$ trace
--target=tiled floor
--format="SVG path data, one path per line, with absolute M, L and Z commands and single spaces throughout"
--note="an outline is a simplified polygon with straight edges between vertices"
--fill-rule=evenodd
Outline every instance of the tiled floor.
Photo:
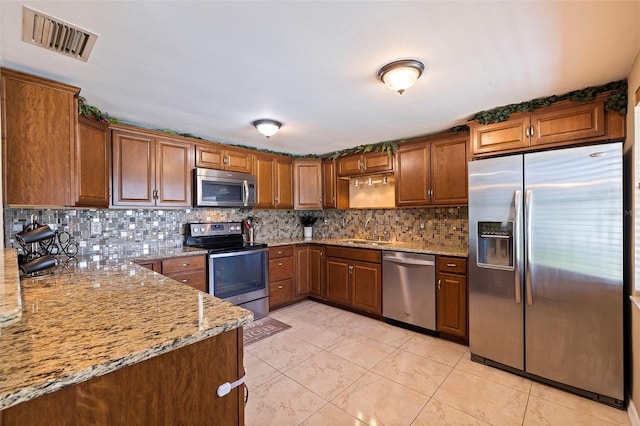
M 511 425 L 629 425 L 628 413 L 470 361 L 468 347 L 444 340 L 412 332 L 352 313 L 310 301 L 301 303 L 272 312 L 271 316 L 292 326 L 290 329 L 245 347 L 245 363 L 250 394 L 245 416 L 247 426 L 286 425 Z

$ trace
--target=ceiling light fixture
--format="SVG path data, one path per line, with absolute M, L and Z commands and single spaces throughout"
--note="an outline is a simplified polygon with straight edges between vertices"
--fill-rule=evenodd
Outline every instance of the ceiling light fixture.
M 267 119 L 261 119 L 253 122 L 253 126 L 257 129 L 257 131 L 266 137 L 267 139 L 276 134 L 283 125 L 281 122 L 275 120 Z
M 400 60 L 389 63 L 381 68 L 378 73 L 378 78 L 389 88 L 401 94 L 407 89 L 413 85 L 421 75 L 425 68 L 422 62 L 415 60 Z

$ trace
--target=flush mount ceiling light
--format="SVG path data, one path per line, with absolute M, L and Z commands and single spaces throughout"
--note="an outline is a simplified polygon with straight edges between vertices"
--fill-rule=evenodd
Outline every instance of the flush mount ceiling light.
M 253 122 L 253 126 L 263 135 L 267 138 L 276 134 L 283 125 L 281 122 L 275 120 L 267 119 L 261 119 Z
M 398 60 L 390 63 L 382 67 L 378 73 L 378 78 L 389 88 L 401 94 L 408 88 L 414 84 L 421 75 L 425 68 L 422 62 L 415 60 Z

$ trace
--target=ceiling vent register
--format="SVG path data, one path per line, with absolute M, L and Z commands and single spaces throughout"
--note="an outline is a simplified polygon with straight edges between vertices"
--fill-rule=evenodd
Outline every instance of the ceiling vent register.
M 97 39 L 98 35 L 74 25 L 27 7 L 23 5 L 23 41 L 42 47 L 85 62 L 88 60 Z

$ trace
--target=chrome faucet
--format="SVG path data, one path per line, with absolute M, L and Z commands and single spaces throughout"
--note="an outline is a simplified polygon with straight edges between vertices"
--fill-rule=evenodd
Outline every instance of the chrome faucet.
M 370 240 L 371 240 L 375 239 L 374 235 L 374 231 L 372 230 L 368 236 L 367 233 L 367 227 L 369 223 L 372 219 L 370 218 L 368 219 L 367 219 L 363 229 L 365 234 L 365 239 Z

